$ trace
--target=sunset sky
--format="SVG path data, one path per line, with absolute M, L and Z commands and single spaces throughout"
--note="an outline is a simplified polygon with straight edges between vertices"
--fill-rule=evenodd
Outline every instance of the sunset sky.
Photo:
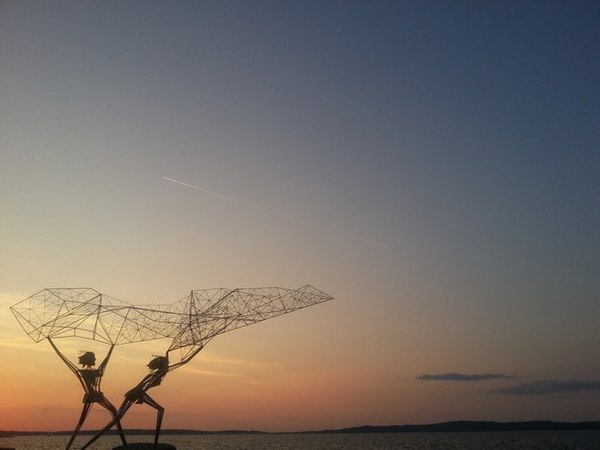
M 133 304 L 172 303 L 196 288 L 277 286 L 295 288 L 310 283 L 336 300 L 217 337 L 190 364 L 173 372 L 149 394 L 167 408 L 162 428 L 296 430 L 464 420 L 600 420 L 600 3 L 592 1 L 259 1 L 0 2 L 0 430 L 72 430 L 81 410 L 81 387 L 46 342 L 34 343 L 19 326 L 8 307 L 46 287 L 88 287 Z M 146 373 L 146 361 L 165 350 L 169 342 L 158 341 L 116 348 L 102 385 L 113 404 Z M 108 349 L 85 339 L 56 342 L 72 360 L 89 348 L 101 355 Z M 154 427 L 154 409 L 137 405 L 125 419 L 125 427 Z M 97 406 L 85 427 L 103 426 L 109 415 Z

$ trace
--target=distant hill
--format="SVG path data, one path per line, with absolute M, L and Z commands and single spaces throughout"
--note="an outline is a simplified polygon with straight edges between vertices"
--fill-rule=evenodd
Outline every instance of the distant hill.
M 600 421 L 580 422 L 531 421 L 523 422 L 503 422 L 481 421 L 452 421 L 442 423 L 417 425 L 362 426 L 349 428 L 318 431 L 324 433 L 405 433 L 428 432 L 472 432 L 495 431 L 529 431 L 572 430 L 600 430 Z
M 600 430 L 600 421 L 573 422 L 537 421 L 515 422 L 469 421 L 452 421 L 443 423 L 416 425 L 399 425 L 373 426 L 367 425 L 349 428 L 296 432 L 293 434 L 306 433 L 399 433 L 443 432 L 482 432 L 505 431 L 550 431 L 573 430 Z M 284 433 L 272 433 L 260 431 L 233 430 L 213 431 L 186 429 L 165 429 L 161 431 L 161 435 L 186 435 L 243 434 L 286 434 Z M 45 431 L 0 431 L 0 436 L 7 437 L 21 435 L 70 435 L 72 431 L 49 432 Z M 136 435 L 154 435 L 154 429 L 126 429 L 127 434 Z M 98 431 L 88 430 L 79 433 L 90 435 Z M 113 429 L 108 434 L 116 434 Z

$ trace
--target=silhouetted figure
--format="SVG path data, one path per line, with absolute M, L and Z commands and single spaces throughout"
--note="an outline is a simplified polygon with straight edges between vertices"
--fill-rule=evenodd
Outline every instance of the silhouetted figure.
M 167 373 L 189 362 L 204 346 L 200 346 L 189 354 L 183 360 L 173 364 L 169 364 L 168 351 L 165 356 L 155 356 L 147 365 L 150 371 L 137 385 L 125 394 L 125 398 L 113 420 L 109 423 L 81 448 L 83 450 L 89 446 L 121 420 L 130 408 L 135 404 L 141 404 L 145 403 L 157 410 L 156 430 L 155 432 L 154 447 L 158 448 L 158 441 L 164 412 L 164 408 L 147 394 L 148 390 L 161 384 Z
M 92 352 L 86 352 L 79 357 L 79 364 L 83 367 L 80 369 L 62 354 L 53 342 L 51 338 L 47 338 L 53 348 L 58 355 L 74 374 L 76 375 L 84 390 L 84 395 L 82 401 L 84 404 L 79 421 L 66 447 L 66 450 L 70 448 L 73 442 L 85 420 L 93 404 L 97 403 L 102 406 L 110 412 L 118 428 L 121 439 L 124 445 L 126 445 L 125 437 L 121 426 L 120 421 L 117 417 L 117 410 L 108 400 L 100 390 L 100 385 L 103 374 L 114 347 L 114 343 L 110 348 L 108 353 L 97 369 L 93 368 L 96 362 L 95 354 Z

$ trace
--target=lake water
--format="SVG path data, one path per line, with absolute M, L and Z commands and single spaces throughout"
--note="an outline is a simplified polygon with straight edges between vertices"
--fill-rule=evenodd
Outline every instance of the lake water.
M 175 445 L 180 450 L 194 449 L 203 450 L 434 450 L 543 450 L 547 449 L 566 450 L 600 450 L 600 431 L 545 431 L 535 432 L 523 431 L 519 432 L 426 433 L 321 434 L 280 434 L 258 435 L 165 435 L 160 441 Z M 63 450 L 68 440 L 68 436 L 19 436 L 12 438 L 0 438 L 0 447 L 10 447 L 20 450 Z M 103 436 L 90 450 L 108 450 L 120 444 L 118 436 Z M 128 436 L 129 442 L 152 442 L 152 436 Z M 73 449 L 78 449 L 85 441 L 85 437 L 76 440 Z

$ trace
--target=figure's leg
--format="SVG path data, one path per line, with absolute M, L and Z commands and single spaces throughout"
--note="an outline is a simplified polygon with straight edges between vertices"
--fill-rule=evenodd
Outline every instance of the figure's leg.
M 80 418 L 76 427 L 66 447 L 66 450 L 69 450 L 75 438 L 79 431 L 87 416 L 92 405 L 92 402 L 85 402 L 82 410 Z
M 117 416 L 117 411 L 113 404 L 105 397 L 103 397 L 99 404 L 107 409 L 111 414 L 113 418 L 113 421 L 116 421 L 116 425 L 121 439 L 124 446 L 128 445 L 127 444 L 123 430 L 121 425 L 120 420 Z
M 157 421 L 154 444 L 156 450 L 157 446 L 158 448 L 159 433 L 160 435 L 161 426 L 164 413 L 164 408 L 160 407 L 161 408 L 157 410 Z
M 164 413 L 164 408 L 153 399 L 149 395 L 145 393 L 143 398 L 143 402 L 156 409 L 157 409 L 157 418 L 155 436 L 154 445 L 155 449 L 157 448 L 160 431 L 163 417 Z
M 131 400 L 126 399 L 121 406 L 117 412 L 114 418 L 101 430 L 80 449 L 84 450 L 109 430 L 117 423 L 119 423 L 122 418 L 128 410 L 135 402 Z

